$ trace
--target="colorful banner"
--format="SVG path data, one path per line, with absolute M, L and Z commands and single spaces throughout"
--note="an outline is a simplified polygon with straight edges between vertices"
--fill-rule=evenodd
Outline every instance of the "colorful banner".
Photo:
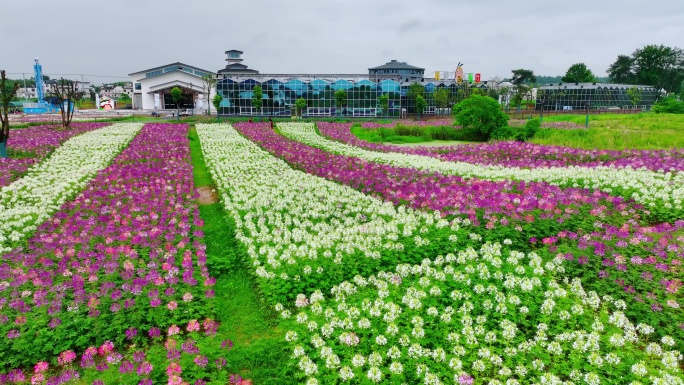
M 473 73 L 468 73 L 468 80 L 471 84 L 472 83 L 474 79 L 473 77 Z
M 475 75 L 475 82 L 477 83 L 481 82 L 481 74 L 477 73 Z
M 440 80 L 440 71 L 436 71 L 435 74 L 435 80 Z
M 458 66 L 456 69 L 455 74 L 455 78 L 456 80 L 459 84 L 462 83 L 463 79 L 463 75 L 464 75 L 462 66 Z

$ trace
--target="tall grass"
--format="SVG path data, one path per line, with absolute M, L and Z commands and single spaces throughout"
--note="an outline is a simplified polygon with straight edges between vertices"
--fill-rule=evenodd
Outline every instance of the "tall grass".
M 635 149 L 645 150 L 652 149 L 661 149 L 684 148 L 684 115 L 643 113 L 639 114 L 620 115 L 614 114 L 590 115 L 589 128 L 585 130 L 540 130 L 534 138 L 531 143 L 563 146 L 586 149 L 614 150 Z M 584 125 L 586 115 L 565 115 L 559 116 L 544 117 L 544 121 L 566 121 Z
M 351 131 L 355 136 L 362 140 L 377 143 L 382 143 L 382 142 L 399 144 L 406 143 L 418 143 L 431 142 L 437 140 L 464 141 L 481 140 L 473 132 L 448 126 L 408 126 L 399 124 L 393 128 L 364 129 L 357 124 L 352 126 Z

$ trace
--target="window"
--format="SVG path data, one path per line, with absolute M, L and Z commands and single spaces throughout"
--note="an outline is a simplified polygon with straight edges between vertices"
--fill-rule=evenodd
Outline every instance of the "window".
M 134 86 L 135 88 L 135 90 L 141 90 L 141 84 L 142 83 L 136 82 Z
M 232 58 L 239 58 L 240 56 L 240 54 L 236 52 L 231 52 L 230 54 L 229 52 L 229 57 Z

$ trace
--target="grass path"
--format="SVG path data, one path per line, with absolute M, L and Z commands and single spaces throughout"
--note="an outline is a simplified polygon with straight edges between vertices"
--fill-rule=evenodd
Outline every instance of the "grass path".
M 288 370 L 287 364 L 290 354 L 283 339 L 284 333 L 278 328 L 276 316 L 259 297 L 257 288 L 245 262 L 246 254 L 242 246 L 234 237 L 235 224 L 231 217 L 226 216 L 221 203 L 199 205 L 200 214 L 205 223 L 204 227 L 207 257 L 211 274 L 218 279 L 215 286 L 217 319 L 221 322 L 219 336 L 234 341 L 234 347 L 226 358 L 228 371 L 249 379 L 255 384 L 283 384 L 296 383 Z M 189 135 L 193 166 L 195 187 L 214 186 L 211 176 L 207 169 L 195 128 L 191 127 Z

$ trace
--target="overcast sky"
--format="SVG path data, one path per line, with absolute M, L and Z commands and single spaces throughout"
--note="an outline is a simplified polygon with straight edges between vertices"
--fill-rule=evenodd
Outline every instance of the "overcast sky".
M 32 73 L 33 57 L 39 57 L 45 74 L 89 74 L 125 77 L 130 73 L 178 61 L 214 72 L 225 66 L 225 51 L 231 49 L 244 50 L 244 64 L 263 73 L 367 73 L 367 69 L 394 59 L 425 68 L 428 75 L 437 70 L 453 71 L 459 62 L 464 63 L 464 72 L 481 73 L 483 79 L 509 76 L 513 68 L 529 68 L 539 75 L 562 75 L 572 63 L 583 62 L 597 75 L 604 76 L 607 68 L 619 54 L 629 54 L 648 43 L 684 47 L 684 0 L 581 0 L 565 1 L 543 0 L 295 0 L 289 1 L 277 0 L 63 0 L 0 0 L 0 42 L 0 67 L 11 73 Z

